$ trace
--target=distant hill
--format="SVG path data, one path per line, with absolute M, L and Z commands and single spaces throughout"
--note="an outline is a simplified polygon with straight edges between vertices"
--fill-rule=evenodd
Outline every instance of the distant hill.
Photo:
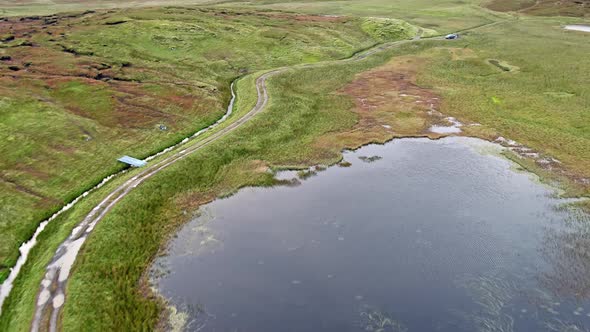
M 493 0 L 485 5 L 488 8 L 497 11 L 502 11 L 506 12 L 511 11 L 517 11 L 531 15 L 550 16 L 590 17 L 590 0 L 539 0 L 535 1 L 527 0 Z
M 208 4 L 220 2 L 219 0 L 126 0 L 91 0 L 87 1 L 81 0 L 0 0 L 0 16 L 41 15 L 59 13 L 57 12 L 79 11 L 93 9 L 123 8 L 132 7 L 158 6 L 177 5 Z

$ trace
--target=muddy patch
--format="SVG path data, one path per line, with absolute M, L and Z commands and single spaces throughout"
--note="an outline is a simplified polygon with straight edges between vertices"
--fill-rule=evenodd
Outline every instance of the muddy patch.
M 451 135 L 463 135 L 464 131 L 468 132 L 471 127 L 480 125 L 476 123 L 462 123 L 457 119 L 443 114 L 440 110 L 443 106 L 441 98 L 433 89 L 420 85 L 417 81 L 417 74 L 428 66 L 428 61 L 425 57 L 413 56 L 401 56 L 393 59 L 387 64 L 356 75 L 353 81 L 339 92 L 353 100 L 355 106 L 350 110 L 358 116 L 356 124 L 349 130 L 335 134 L 331 133 L 320 138 L 315 144 L 326 150 L 338 150 L 344 141 L 344 147 L 354 149 L 368 142 L 383 143 L 393 138 L 408 137 L 426 137 L 435 139 Z M 451 48 L 438 48 L 436 52 L 447 52 L 453 60 L 457 61 L 476 57 L 471 49 Z
M 342 95 L 352 98 L 355 106 L 350 110 L 359 116 L 355 125 L 348 131 L 321 137 L 316 144 L 325 147 L 339 147 L 344 141 L 347 148 L 355 148 L 367 142 L 384 142 L 394 137 L 415 136 L 439 137 L 440 135 L 427 130 L 433 124 L 444 120 L 444 116 L 437 111 L 440 106 L 440 98 L 430 89 L 421 86 L 416 83 L 416 72 L 425 64 L 424 60 L 416 57 L 397 57 L 387 64 L 369 71 L 358 74 L 353 81 L 340 91 Z
M 427 133 L 428 124 L 437 120 L 436 116 L 429 114 L 429 111 L 438 109 L 440 105 L 440 99 L 432 90 L 419 86 L 416 82 L 416 73 L 424 64 L 423 59 L 412 57 L 400 57 L 381 67 L 358 75 L 354 81 L 345 88 L 343 92 L 353 98 L 356 106 L 354 110 L 359 116 L 359 121 L 353 130 L 364 130 L 379 131 L 384 134 L 415 135 Z

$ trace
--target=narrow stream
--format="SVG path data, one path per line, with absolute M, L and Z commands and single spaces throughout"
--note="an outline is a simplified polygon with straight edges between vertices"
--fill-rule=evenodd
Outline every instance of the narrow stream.
M 532 175 L 515 170 L 515 165 L 499 155 L 501 146 L 475 139 L 452 137 L 434 141 L 423 139 L 402 139 L 383 145 L 370 145 L 344 155 L 351 167 L 332 167 L 303 181 L 299 186 L 244 189 L 232 197 L 217 200 L 201 208 L 199 216 L 185 226 L 170 244 L 169 253 L 154 264 L 152 271 L 157 289 L 179 310 L 189 315 L 184 328 L 190 331 L 470 331 L 586 331 L 590 326 L 590 259 L 590 217 L 556 197 L 555 190 L 539 183 Z M 286 171 L 278 176 L 288 179 L 297 175 Z

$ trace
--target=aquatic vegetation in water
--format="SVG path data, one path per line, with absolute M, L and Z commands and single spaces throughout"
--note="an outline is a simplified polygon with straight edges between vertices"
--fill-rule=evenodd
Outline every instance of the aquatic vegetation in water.
M 368 163 L 374 162 L 379 160 L 383 158 L 380 156 L 373 156 L 369 157 L 365 156 L 359 156 L 361 157 L 357 157 L 362 161 Z
M 525 290 L 529 304 L 535 308 L 514 308 L 514 302 L 524 290 L 515 286 L 524 284 L 531 278 L 523 275 L 509 276 L 494 274 L 463 279 L 460 283 L 466 288 L 469 294 L 480 307 L 472 313 L 458 313 L 473 324 L 475 330 L 484 332 L 511 332 L 515 330 L 515 321 L 520 318 L 531 319 L 539 322 L 540 330 L 546 331 L 569 332 L 590 332 L 580 324 L 580 318 L 573 318 L 585 315 L 584 308 L 571 302 L 565 303 L 559 301 L 564 298 L 555 295 L 553 289 L 544 287 Z M 572 306 L 576 309 L 565 309 Z
M 186 326 L 188 318 L 188 314 L 186 312 L 180 311 L 174 306 L 169 306 L 168 309 L 169 314 L 168 319 L 168 325 L 169 331 L 175 332 L 179 332 L 184 330 Z
M 285 179 L 277 180 L 276 185 L 281 185 L 293 187 L 297 186 L 301 184 L 301 182 L 300 180 L 296 178 L 291 178 L 293 179 Z
M 404 325 L 392 318 L 377 310 L 371 310 L 367 311 L 364 311 L 360 314 L 363 319 L 363 326 L 365 331 L 378 332 L 404 332 L 409 331 Z
M 545 325 L 546 329 L 550 331 L 561 332 L 589 332 L 588 328 L 581 327 L 575 324 L 569 323 L 564 322 L 558 319 L 553 320 L 555 321 L 545 323 Z
M 184 317 L 183 325 L 179 326 L 181 328 L 177 331 L 203 331 L 207 326 L 208 320 L 217 318 L 216 316 L 207 312 L 204 306 L 199 304 L 197 305 L 192 305 L 183 305 L 179 312 L 177 309 L 175 309 L 175 313 L 178 312 Z M 169 325 L 170 327 L 174 327 L 173 322 L 174 317 L 171 314 L 168 319 Z M 189 320 L 188 317 L 193 317 Z
M 305 170 L 301 170 L 297 172 L 299 179 L 304 180 L 316 175 L 317 175 L 317 171 L 309 169 Z
M 567 217 L 562 227 L 550 229 L 546 234 L 543 240 L 543 246 L 541 252 L 546 261 L 550 264 L 550 268 L 542 274 L 540 280 L 542 285 L 557 296 L 573 297 L 577 299 L 584 299 L 590 297 L 590 262 L 587 257 L 590 252 L 590 217 L 583 209 L 570 205 L 564 205 L 559 207 L 568 211 Z
M 338 166 L 341 167 L 348 168 L 346 167 L 350 167 L 353 165 L 350 162 L 346 161 L 340 161 L 342 162 L 338 163 Z
M 200 209 L 196 218 L 197 222 L 189 236 L 192 238 L 191 242 L 200 244 L 196 247 L 186 246 L 182 248 L 177 248 L 178 252 L 182 252 L 182 255 L 198 255 L 208 251 L 213 251 L 219 248 L 222 244 L 210 227 L 210 224 L 215 218 L 207 208 Z
M 313 171 L 319 172 L 324 171 L 328 168 L 326 166 L 322 165 L 316 165 L 313 169 L 315 170 Z
M 514 331 L 514 318 L 507 314 L 501 314 L 500 316 L 494 317 L 475 317 L 475 320 L 478 326 L 478 331 L 487 332 L 510 332 Z
M 466 315 L 477 328 L 477 331 L 488 332 L 510 332 L 514 331 L 514 317 L 504 312 L 510 301 L 517 292 L 515 285 L 504 278 L 494 275 L 490 275 L 464 279 L 460 282 L 461 286 L 465 287 L 475 302 L 479 304 L 480 308 L 475 315 Z

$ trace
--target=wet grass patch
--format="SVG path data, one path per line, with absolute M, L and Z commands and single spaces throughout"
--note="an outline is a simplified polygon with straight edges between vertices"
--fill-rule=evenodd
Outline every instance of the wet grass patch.
M 301 170 L 297 172 L 297 175 L 300 180 L 305 180 L 309 178 L 317 175 L 318 173 L 317 171 L 310 169 L 306 170 Z
M 358 159 L 366 163 L 372 163 L 382 159 L 382 157 L 380 156 L 374 155 L 376 156 L 359 156 Z
M 347 161 L 342 161 L 337 164 L 338 166 L 343 168 L 347 168 L 352 166 L 352 163 L 351 163 Z

